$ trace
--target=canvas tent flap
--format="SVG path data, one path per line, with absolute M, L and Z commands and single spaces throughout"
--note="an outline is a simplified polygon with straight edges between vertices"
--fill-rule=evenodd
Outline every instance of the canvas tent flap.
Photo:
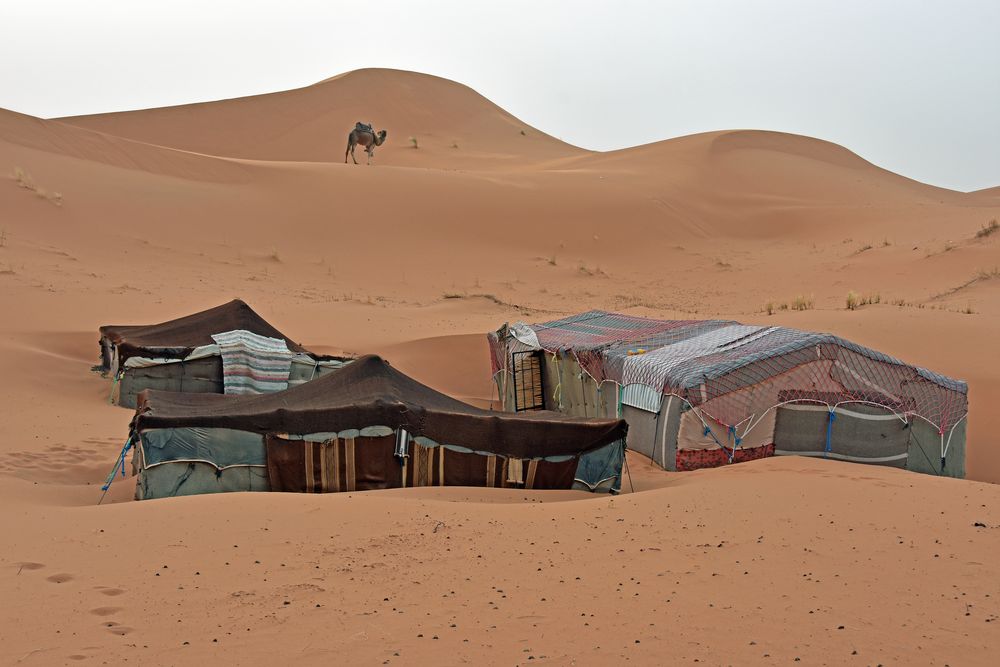
M 135 496 L 137 500 L 228 492 L 253 491 L 269 491 L 270 487 L 266 468 L 255 466 L 244 466 L 232 467 L 220 470 L 210 464 L 192 461 L 167 463 L 144 469 L 137 479 Z
M 532 349 L 542 349 L 537 336 L 530 326 L 522 322 L 518 322 L 510 326 L 510 335 L 518 341 Z
M 144 368 L 156 366 L 169 363 L 178 363 L 184 361 L 191 361 L 214 356 L 218 356 L 220 352 L 219 346 L 213 343 L 212 345 L 199 346 L 182 358 L 174 357 L 157 357 L 131 356 L 123 364 L 123 368 Z
M 165 429 L 147 429 L 141 433 L 144 465 L 150 466 L 179 461 L 201 461 L 222 469 L 233 466 L 265 466 L 266 462 L 263 437 L 258 434 L 240 430 L 186 427 Z
M 207 394 L 184 394 L 150 391 L 141 393 L 133 428 L 139 431 L 151 428 L 204 427 L 230 428 L 260 433 L 308 433 L 354 429 L 380 424 L 395 430 L 405 428 L 412 436 L 423 436 L 435 441 L 516 458 L 540 458 L 564 455 L 577 455 L 625 438 L 627 427 L 624 421 L 615 419 L 580 419 L 543 411 L 513 415 L 482 410 L 442 394 L 397 371 L 378 356 L 369 355 L 313 381 L 278 393 L 249 396 L 231 396 Z
M 621 489 L 621 472 L 623 467 L 625 454 L 625 442 L 613 442 L 599 449 L 587 453 L 580 458 L 575 475 L 574 481 L 577 486 L 581 485 L 591 491 L 606 490 L 617 493 Z

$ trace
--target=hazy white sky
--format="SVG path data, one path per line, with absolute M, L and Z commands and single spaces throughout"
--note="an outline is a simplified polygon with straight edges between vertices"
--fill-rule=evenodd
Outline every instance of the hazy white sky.
M 756 128 L 801 133 L 840 143 L 881 166 L 925 182 L 962 190 L 1000 185 L 1000 0 L 901 1 L 883 0 L 625 0 L 558 2 L 401 1 L 381 2 L 318 0 L 0 0 L 0 107 L 44 117 L 179 104 L 289 89 L 362 67 L 390 67 L 431 73 L 465 83 L 527 122 L 568 142 L 601 151 L 715 129 Z

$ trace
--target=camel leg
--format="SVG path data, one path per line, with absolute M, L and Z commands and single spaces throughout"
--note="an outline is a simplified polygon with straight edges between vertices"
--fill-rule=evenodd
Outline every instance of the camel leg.
M 352 146 L 351 142 L 349 140 L 345 154 L 345 158 L 344 163 L 346 164 L 348 160 L 348 156 L 351 150 Z
M 356 144 L 352 144 L 350 148 L 350 154 L 351 158 L 354 162 L 355 166 L 356 165 L 358 164 L 355 157 L 355 150 Z M 346 163 L 346 158 L 345 161 Z

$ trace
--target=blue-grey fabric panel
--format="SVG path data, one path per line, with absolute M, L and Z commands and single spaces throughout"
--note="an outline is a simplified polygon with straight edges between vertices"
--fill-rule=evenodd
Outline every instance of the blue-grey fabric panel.
M 600 492 L 610 492 L 617 493 L 621 487 L 621 477 L 625 453 L 625 442 L 617 441 L 587 453 L 580 457 L 575 477 L 574 488 Z
M 266 454 L 263 435 L 233 429 L 215 428 L 186 427 L 170 429 L 149 429 L 141 432 L 146 466 L 172 461 L 188 461 L 192 460 L 205 461 L 219 468 L 240 465 L 266 466 Z
M 245 466 L 228 468 L 220 471 L 208 464 L 196 462 L 172 462 L 142 470 L 138 476 L 136 488 L 136 499 L 140 500 L 212 493 L 258 491 L 270 491 L 270 486 L 266 468 Z
M 950 477 L 965 478 L 966 446 L 966 438 L 967 420 L 964 420 L 954 428 L 946 454 L 946 459 L 943 474 Z M 946 433 L 944 438 L 948 439 L 948 433 Z
M 655 413 L 629 406 L 623 406 L 622 416 L 629 424 L 627 439 L 628 448 L 649 458 L 661 468 L 671 471 L 676 469 L 677 442 L 680 420 L 680 414 L 683 401 L 678 397 L 659 395 L 660 405 Z
M 656 441 L 658 414 L 630 406 L 624 405 L 622 409 L 622 417 L 628 424 L 627 441 L 628 449 L 641 454 L 646 457 L 653 458 Z
M 827 409 L 807 404 L 795 404 L 777 408 L 774 438 L 776 455 L 798 454 L 897 467 L 907 467 L 909 431 L 907 425 L 889 411 L 873 406 L 861 404 L 849 404 L 834 411 L 834 421 L 830 424 L 830 413 Z M 831 442 L 827 451 L 827 433 Z
M 928 474 L 961 478 L 965 478 L 965 459 L 966 421 L 961 422 L 952 433 L 942 469 L 941 444 L 941 437 L 936 428 L 921 419 L 911 421 L 909 433 L 907 469 Z M 945 432 L 945 439 L 947 442 L 949 432 Z
M 191 393 L 224 393 L 220 357 L 209 357 L 190 361 L 161 364 L 153 366 L 130 368 L 125 370 L 120 382 L 117 404 L 123 407 L 135 408 L 138 394 L 145 389 Z
M 335 366 L 323 365 L 293 361 L 290 369 L 289 378 L 289 386 L 296 386 L 315 379 L 338 369 L 349 362 L 340 363 Z

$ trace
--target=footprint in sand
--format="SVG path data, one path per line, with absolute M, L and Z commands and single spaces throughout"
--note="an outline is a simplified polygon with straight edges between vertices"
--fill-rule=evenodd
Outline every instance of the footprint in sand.
M 98 587 L 99 592 L 104 595 L 109 596 L 116 596 L 124 594 L 126 592 L 122 589 L 114 588 L 104 588 Z
M 114 614 L 123 609 L 122 607 L 101 607 L 90 610 L 90 613 L 99 616 L 109 616 Z
M 41 563 L 33 562 L 20 562 L 13 564 L 18 568 L 18 572 L 25 571 L 33 571 L 41 569 L 45 567 L 45 565 Z
M 69 661 L 70 660 L 79 661 L 85 660 L 89 657 L 88 656 L 80 654 L 75 654 L 68 656 Z
M 133 628 L 121 625 L 114 621 L 109 621 L 103 624 L 107 627 L 109 632 L 116 635 L 123 636 L 133 632 Z
M 59 584 L 67 582 L 72 580 L 75 578 L 74 575 L 67 573 L 60 573 L 49 576 L 45 579 L 50 582 Z

